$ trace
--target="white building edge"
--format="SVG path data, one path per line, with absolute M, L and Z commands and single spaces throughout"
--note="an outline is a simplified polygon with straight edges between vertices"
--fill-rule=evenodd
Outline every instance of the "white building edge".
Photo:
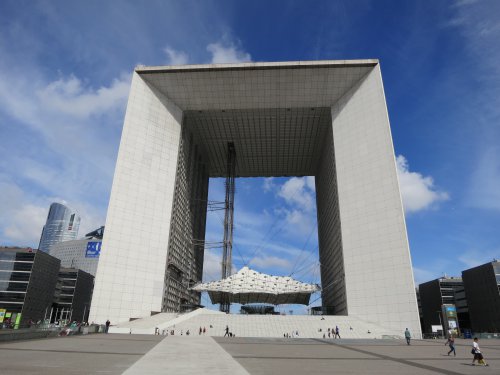
M 97 272 L 90 321 L 103 322 L 108 319 L 115 322 L 144 317 L 160 311 L 172 311 L 179 301 L 195 301 L 198 295 L 184 291 L 183 286 L 201 281 L 200 249 L 183 252 L 187 241 L 204 235 L 204 222 L 189 220 L 204 211 L 190 212 L 191 203 L 206 196 L 209 177 L 224 176 L 224 142 L 231 141 L 235 143 L 240 176 L 291 176 L 314 175 L 316 181 L 323 304 L 334 307 L 337 314 L 357 317 L 376 323 L 393 331 L 403 331 L 407 326 L 417 338 L 421 334 L 405 223 L 398 182 L 391 134 L 379 64 L 377 60 L 353 60 L 349 61 L 332 61 L 191 65 L 172 67 L 138 67 L 134 72 L 108 210 L 103 248 Z

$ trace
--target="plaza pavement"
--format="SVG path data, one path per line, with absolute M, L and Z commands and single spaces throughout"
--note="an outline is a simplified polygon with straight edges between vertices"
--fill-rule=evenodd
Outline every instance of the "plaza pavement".
M 413 340 L 411 347 L 401 340 L 357 339 L 344 339 L 340 340 L 326 339 L 230 338 L 197 336 L 167 336 L 114 334 L 96 334 L 85 336 L 78 336 L 0 343 L 0 374 L 124 374 L 128 375 L 141 374 L 215 374 L 219 375 L 268 374 L 382 374 L 386 375 L 431 374 L 500 374 L 500 340 L 480 340 L 480 345 L 490 367 L 471 366 L 470 340 L 457 340 L 457 357 L 447 357 L 443 340 Z

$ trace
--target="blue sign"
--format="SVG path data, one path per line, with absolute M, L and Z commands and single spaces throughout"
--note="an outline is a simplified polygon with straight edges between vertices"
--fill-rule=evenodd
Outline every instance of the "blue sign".
M 100 254 L 102 242 L 88 242 L 87 245 L 85 258 L 98 258 Z
M 456 311 L 456 307 L 454 306 L 448 306 L 447 308 L 446 306 L 446 311 Z

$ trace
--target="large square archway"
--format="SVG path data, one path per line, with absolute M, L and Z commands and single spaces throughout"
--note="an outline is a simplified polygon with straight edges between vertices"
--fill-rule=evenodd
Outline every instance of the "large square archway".
M 192 65 L 172 67 L 137 67 L 134 73 L 106 221 L 106 234 L 97 273 L 91 312 L 91 320 L 124 321 L 162 311 L 177 311 L 182 303 L 199 303 L 199 294 L 188 290 L 188 286 L 201 280 L 203 269 L 203 246 L 193 245 L 193 239 L 204 239 L 209 177 L 225 177 L 227 143 L 234 143 L 237 157 L 236 177 L 315 176 L 323 306 L 332 307 L 335 314 L 352 315 L 397 330 L 408 327 L 414 332 L 420 332 L 418 313 L 408 244 L 389 123 L 378 60 L 334 61 Z

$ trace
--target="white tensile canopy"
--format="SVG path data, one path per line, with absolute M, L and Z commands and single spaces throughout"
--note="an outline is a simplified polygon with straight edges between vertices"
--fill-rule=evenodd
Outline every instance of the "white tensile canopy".
M 241 270 L 225 279 L 196 285 L 191 289 L 200 292 L 207 291 L 210 297 L 211 302 L 215 304 L 225 302 L 244 304 L 253 303 L 267 303 L 275 305 L 286 304 L 301 304 L 308 305 L 311 294 L 322 289 L 316 284 L 309 284 L 300 282 L 289 277 L 275 276 L 265 274 L 252 270 L 244 266 Z

